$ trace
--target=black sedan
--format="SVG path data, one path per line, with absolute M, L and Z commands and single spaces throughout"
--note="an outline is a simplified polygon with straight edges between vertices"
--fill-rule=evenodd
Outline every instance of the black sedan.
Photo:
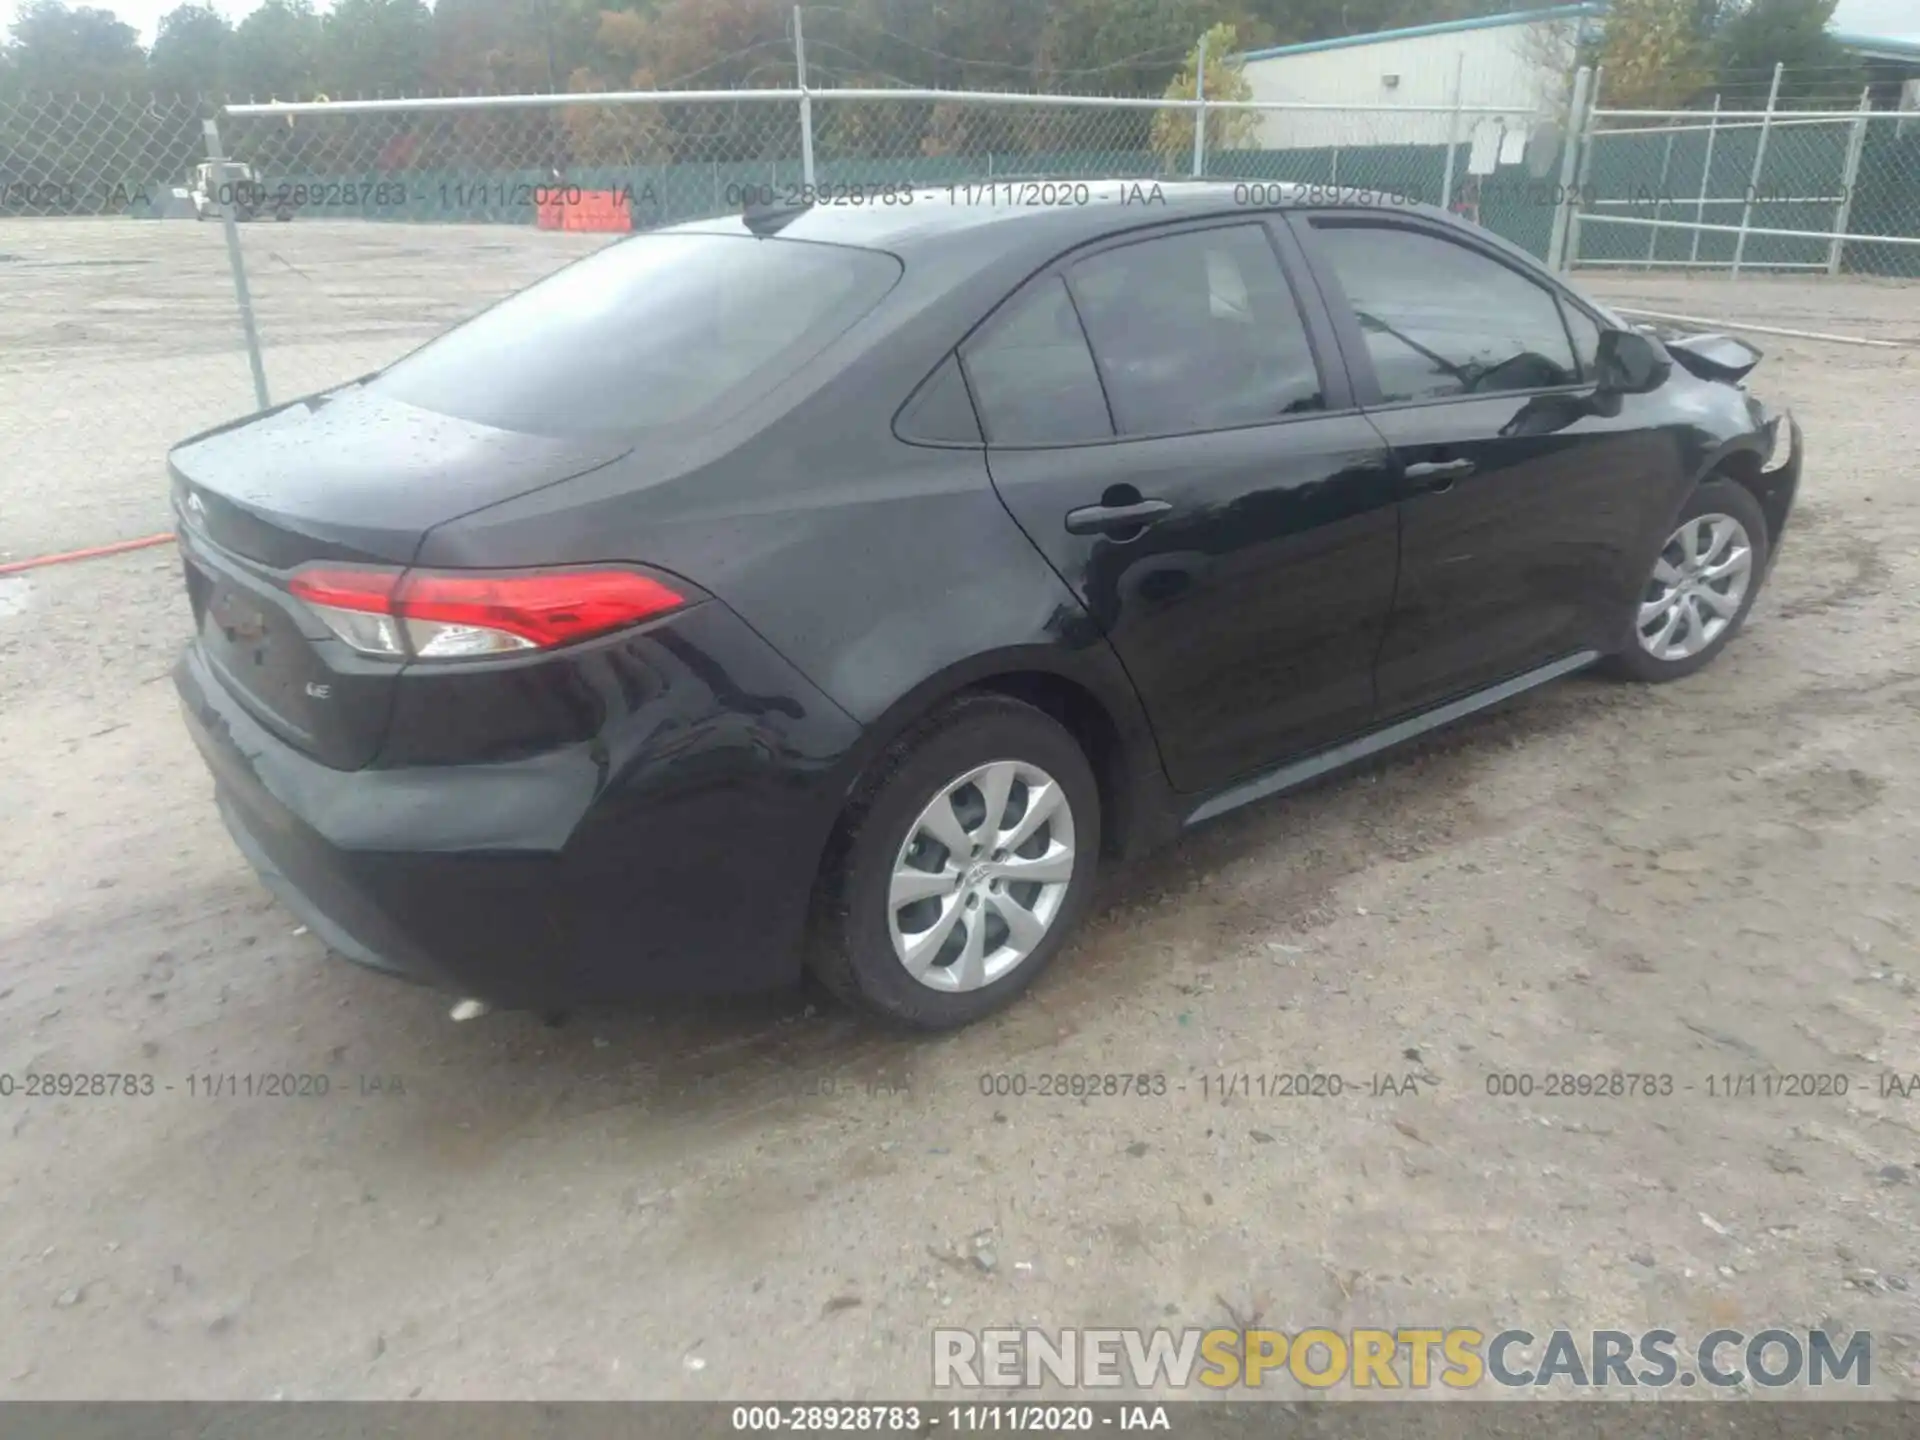
M 229 829 L 260 874 L 336 952 L 484 1003 L 549 1010 L 655 992 L 771 988 L 812 972 L 848 1000 L 917 1027 L 951 1027 L 992 1011 L 1034 981 L 1082 918 L 1098 864 L 1596 662 L 1634 680 L 1670 680 L 1706 665 L 1740 628 L 1777 551 L 1801 470 L 1798 426 L 1745 392 L 1756 352 L 1727 337 L 1658 340 L 1568 287 L 1520 251 L 1432 209 L 1260 189 L 1264 207 L 1230 185 L 1094 185 L 1039 206 L 1011 185 L 763 211 L 636 236 L 579 261 L 370 376 L 183 442 L 169 460 L 196 635 L 175 677 Z

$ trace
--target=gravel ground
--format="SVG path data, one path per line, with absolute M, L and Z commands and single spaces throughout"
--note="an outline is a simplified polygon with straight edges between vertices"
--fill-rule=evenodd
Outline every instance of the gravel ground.
M 175 557 L 165 547 L 0 581 L 0 1069 L 153 1075 L 150 1097 L 0 1100 L 0 1394 L 15 1397 L 695 1397 L 909 1395 L 928 1388 L 930 1326 L 1441 1325 L 1873 1330 L 1876 1394 L 1920 1395 L 1920 1101 L 1881 1096 L 1881 1074 L 1920 1072 L 1920 506 L 1909 477 L 1920 434 L 1914 353 L 1771 341 L 1761 383 L 1803 416 L 1811 460 L 1781 563 L 1745 634 L 1710 671 L 1657 690 L 1575 679 L 1334 783 L 1232 816 L 1107 880 L 1100 914 L 1020 1007 L 956 1037 L 903 1043 L 805 999 L 581 1015 L 556 1030 L 513 1014 L 455 1027 L 441 999 L 335 962 L 261 891 L 222 832 L 164 676 L 187 631 Z M 218 228 L 186 224 L 0 223 L 0 551 L 15 558 L 160 530 L 164 443 L 248 404 Z M 351 376 L 583 246 L 578 236 L 296 224 L 246 231 L 276 395 Z M 1623 304 L 1917 339 L 1920 286 L 1606 277 L 1594 285 Z M 1671 1073 L 1675 1093 L 1654 1099 L 1491 1099 L 1489 1075 L 1570 1070 Z M 983 1095 L 982 1075 L 1164 1073 L 1166 1095 L 1083 1101 Z M 1217 1098 L 1203 1075 L 1341 1073 L 1357 1091 L 1339 1099 Z M 1846 1096 L 1714 1098 L 1707 1077 L 1774 1072 L 1848 1076 Z M 327 1074 L 324 1099 L 204 1094 L 205 1076 Z M 1367 1094 L 1372 1076 L 1413 1077 L 1412 1094 Z

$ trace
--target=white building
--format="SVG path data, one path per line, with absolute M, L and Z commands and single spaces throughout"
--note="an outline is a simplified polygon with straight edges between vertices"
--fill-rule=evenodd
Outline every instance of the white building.
M 1502 130 L 1523 132 L 1561 110 L 1582 27 L 1593 23 L 1605 7 L 1587 3 L 1433 24 L 1249 52 L 1241 57 L 1253 100 L 1377 108 L 1373 110 L 1262 112 L 1260 132 L 1250 144 L 1264 149 L 1444 143 Z M 1384 107 L 1432 107 L 1433 114 L 1388 114 Z M 1457 103 L 1467 109 L 1458 122 L 1448 111 Z

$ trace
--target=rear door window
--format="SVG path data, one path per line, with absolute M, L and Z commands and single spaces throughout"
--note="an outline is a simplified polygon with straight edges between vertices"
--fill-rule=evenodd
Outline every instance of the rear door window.
M 1094 351 L 1121 435 L 1174 434 L 1253 424 L 1326 408 L 1320 378 L 1300 311 L 1263 226 L 1250 224 L 1199 229 L 1106 250 L 1071 266 L 1068 281 Z
M 611 245 L 520 292 L 405 357 L 372 380 L 368 388 L 415 406 L 500 429 L 562 437 L 626 435 L 735 408 L 791 375 L 880 301 L 901 276 L 900 262 L 883 252 L 773 238 L 688 233 L 645 235 Z

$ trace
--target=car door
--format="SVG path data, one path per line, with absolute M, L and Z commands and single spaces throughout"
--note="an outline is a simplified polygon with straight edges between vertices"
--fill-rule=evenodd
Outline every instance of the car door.
M 1600 323 L 1578 301 L 1518 259 L 1446 223 L 1372 213 L 1295 214 L 1289 222 L 1311 257 L 1363 410 L 1392 446 L 1401 473 L 1401 561 L 1398 590 L 1377 670 L 1382 718 L 1395 717 L 1492 684 L 1570 653 L 1608 645 L 1623 616 L 1620 582 L 1662 477 L 1675 465 L 1672 437 L 1656 430 L 1638 397 L 1597 396 L 1592 380 Z
M 1374 711 L 1372 664 L 1390 608 L 1397 560 L 1394 473 L 1382 438 L 1354 408 L 1323 306 L 1292 284 L 1282 255 L 1299 256 L 1283 228 L 1254 215 L 1121 238 L 1067 258 L 1028 282 L 961 348 L 963 366 L 985 430 L 990 476 L 1011 513 L 1103 627 L 1141 694 L 1174 787 L 1200 792 L 1365 726 Z

